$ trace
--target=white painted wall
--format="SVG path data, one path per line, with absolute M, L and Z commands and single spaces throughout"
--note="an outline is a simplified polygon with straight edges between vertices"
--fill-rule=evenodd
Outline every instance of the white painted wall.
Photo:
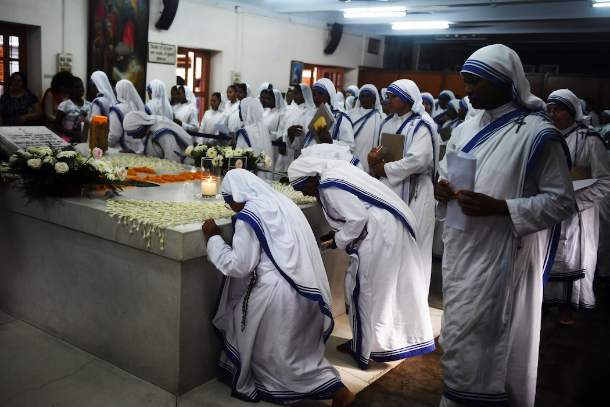
M 346 68 L 345 86 L 357 82 L 358 66 L 382 67 L 383 52 L 376 56 L 363 51 L 368 41 L 368 37 L 344 33 L 337 49 L 333 55 L 324 55 L 323 50 L 327 41 L 329 30 L 322 28 L 246 13 L 238 13 L 234 10 L 200 3 L 193 0 L 181 0 L 175 20 L 169 30 L 157 30 L 155 26 L 162 9 L 162 0 L 150 0 L 151 5 L 150 18 L 149 41 L 213 51 L 211 65 L 211 91 L 224 91 L 230 82 L 231 71 L 240 71 L 244 82 L 249 83 L 255 91 L 262 82 L 270 82 L 283 92 L 289 85 L 290 64 L 292 60 L 315 64 L 337 66 Z M 41 41 L 40 69 L 32 69 L 30 73 L 41 79 L 32 78 L 32 83 L 42 84 L 41 88 L 32 90 L 40 92 L 50 86 L 50 78 L 56 71 L 56 56 L 63 51 L 73 53 L 73 74 L 86 79 L 89 0 L 0 0 L 0 21 L 39 26 Z M 175 83 L 175 66 L 147 63 L 147 80 L 160 79 L 168 85 Z M 65 37 L 62 42 L 62 3 L 65 3 Z

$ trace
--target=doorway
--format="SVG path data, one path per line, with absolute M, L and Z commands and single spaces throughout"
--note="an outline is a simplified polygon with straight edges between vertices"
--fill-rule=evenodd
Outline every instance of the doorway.
M 198 122 L 200 122 L 209 105 L 210 60 L 211 58 L 209 51 L 202 50 L 183 47 L 178 47 L 176 75 L 185 79 L 185 85 L 191 89 L 195 95 L 198 112 Z
M 302 82 L 306 84 L 311 88 L 318 79 L 322 78 L 326 78 L 332 81 L 337 91 L 342 91 L 343 87 L 344 68 L 325 66 L 310 64 L 304 64 L 302 78 Z
M 28 76 L 27 61 L 27 30 L 25 26 L 11 24 L 0 22 L 0 95 L 10 90 L 8 79 L 15 72 L 21 72 Z

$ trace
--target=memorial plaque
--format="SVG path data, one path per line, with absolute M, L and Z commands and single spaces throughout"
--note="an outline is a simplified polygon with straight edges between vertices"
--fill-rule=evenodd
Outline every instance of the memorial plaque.
M 63 147 L 69 144 L 44 126 L 16 126 L 14 127 L 0 127 L 0 148 L 5 156 L 10 156 L 20 149 L 24 150 L 30 147 L 44 147 L 50 145 L 54 147 Z

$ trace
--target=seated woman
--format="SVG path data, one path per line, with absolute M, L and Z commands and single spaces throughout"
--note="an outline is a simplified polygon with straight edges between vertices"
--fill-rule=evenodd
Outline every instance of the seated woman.
M 182 158 L 174 153 L 177 151 L 183 154 L 191 141 L 191 136 L 173 121 L 162 116 L 152 116 L 140 111 L 132 111 L 125 116 L 124 123 L 124 129 L 130 137 L 142 140 L 143 146 L 142 154 L 150 156 L 162 158 L 178 162 L 183 162 Z M 132 153 L 135 151 L 129 150 L 121 151 Z
M 83 123 L 89 116 L 92 105 L 89 101 L 83 100 L 84 90 L 84 85 L 81 79 L 77 77 L 73 77 L 73 83 L 70 92 L 70 98 L 59 105 L 55 119 L 54 128 L 62 137 L 66 141 L 72 143 L 80 143 L 82 140 Z
M 198 117 L 196 109 L 189 102 L 186 97 L 186 88 L 180 85 L 176 87 L 177 104 L 172 106 L 174 117 L 174 122 L 183 128 L 184 130 L 192 132 L 197 132 L 199 127 Z
M 43 110 L 43 118 L 42 123 L 51 130 L 55 130 L 55 119 L 58 111 L 58 107 L 61 103 L 70 99 L 72 86 L 74 82 L 74 76 L 69 71 L 61 71 L 54 75 L 51 82 L 51 87 L 46 90 L 43 96 L 41 105 Z
M 146 106 L 149 110 L 148 114 L 166 117 L 172 121 L 174 118 L 173 110 L 167 97 L 166 90 L 164 83 L 155 79 L 147 86 L 147 92 L 150 100 L 146 104 Z
M 27 89 L 27 78 L 21 72 L 15 72 L 9 77 L 10 91 L 3 93 L 0 97 L 0 126 L 35 125 L 42 115 L 42 108 L 36 96 Z
M 435 349 L 434 340 L 427 300 L 428 291 L 418 246 L 418 225 L 410 209 L 394 192 L 377 180 L 345 161 L 314 158 L 299 158 L 292 163 L 288 170 L 288 175 L 293 187 L 308 196 L 318 197 L 326 218 L 333 229 L 333 240 L 329 248 L 344 249 L 351 258 L 345 277 L 345 301 L 353 336 L 351 340 L 336 348 L 341 352 L 351 354 L 362 370 L 367 370 L 370 359 L 380 362 L 399 360 L 431 352 Z
M 123 126 L 125 116 L 130 112 L 135 111 L 145 112 L 145 106 L 132 83 L 128 80 L 122 79 L 115 86 L 117 98 L 119 103 L 115 106 L 111 108 L 109 119 L 109 134 L 108 143 L 109 147 L 115 148 L 124 151 L 128 151 L 141 152 L 144 147 L 141 140 L 126 136 Z
M 235 136 L 236 144 L 236 148 L 243 149 L 249 147 L 253 149 L 255 154 L 259 154 L 262 150 L 267 154 L 272 154 L 271 136 L 267 128 L 262 119 L 263 109 L 259 101 L 253 98 L 245 98 L 240 103 L 239 115 L 240 119 L 243 123 L 243 127 L 238 130 Z M 264 179 L 272 179 L 271 173 L 259 173 L 259 176 Z
M 92 107 L 88 118 L 89 122 L 93 116 L 103 116 L 108 117 L 111 109 L 117 102 L 113 89 L 106 74 L 101 71 L 96 71 L 91 75 L 90 82 L 90 87 L 96 96 L 92 103 Z
M 246 170 L 235 169 L 228 172 L 222 183 L 222 193 L 225 200 L 236 213 L 233 217 L 234 230 L 231 247 L 220 237 L 220 230 L 212 219 L 206 221 L 202 228 L 206 238 L 208 258 L 224 276 L 213 323 L 223 348 L 218 368 L 232 379 L 232 396 L 246 401 L 256 402 L 261 399 L 274 402 L 293 402 L 304 399 L 333 399 L 333 406 L 349 406 L 356 398 L 341 382 L 339 373 L 324 357 L 324 344 L 331 334 L 334 324 L 331 312 L 332 303 L 330 289 L 316 240 L 307 220 L 297 205 Z
M 210 98 L 210 109 L 206 111 L 201 121 L 199 129 L 199 133 L 215 135 L 219 135 L 220 132 L 216 125 L 227 125 L 229 117 L 227 113 L 220 108 L 221 102 L 221 94 L 215 91 Z M 201 137 L 197 137 L 197 144 L 206 144 L 212 141 L 216 142 L 219 144 L 226 144 L 226 142 L 222 142 L 219 140 Z
M 337 92 L 333 83 L 329 79 L 323 78 L 316 81 L 312 89 L 314 103 L 317 109 L 323 102 L 327 105 L 333 114 L 335 121 L 328 131 L 318 131 L 319 136 L 321 143 L 333 143 L 343 145 L 347 145 L 352 152 L 355 146 L 354 139 L 354 135 L 352 123 L 348 115 L 338 110 Z M 298 150 L 317 144 L 308 127 L 316 112 L 316 108 L 305 114 L 302 118 L 300 124 L 302 131 L 297 137 L 295 133 L 289 133 L 287 143 L 292 150 Z

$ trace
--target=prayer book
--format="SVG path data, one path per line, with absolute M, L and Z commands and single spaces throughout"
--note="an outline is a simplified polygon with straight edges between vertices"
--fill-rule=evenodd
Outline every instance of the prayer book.
M 231 132 L 228 126 L 223 124 L 215 124 L 215 126 L 219 131 L 221 133 L 227 135 L 229 135 Z
M 322 103 L 318 108 L 311 121 L 308 128 L 317 144 L 320 144 L 320 139 L 316 129 L 320 129 L 328 131 L 334 123 L 335 121 L 334 117 L 332 113 L 326 103 Z
M 477 159 L 475 156 L 460 151 L 457 155 L 453 154 L 446 155 L 447 163 L 449 186 L 456 191 L 461 190 L 474 191 Z M 462 212 L 462 208 L 459 205 L 457 200 L 453 199 L 447 203 L 447 212 L 445 220 L 445 226 L 452 227 L 464 231 L 468 231 L 470 226 L 470 217 Z
M 445 142 L 449 140 L 451 136 L 452 130 L 452 128 L 450 127 L 443 127 L 445 128 L 441 128 L 439 134 L 441 139 Z
M 403 153 L 405 144 L 405 135 L 400 134 L 382 133 L 381 138 L 381 149 L 378 154 L 381 159 L 387 162 L 392 162 L 400 160 L 404 157 Z
M 587 167 L 581 167 L 576 166 L 572 167 L 571 172 L 572 180 L 575 181 L 590 179 L 592 178 L 592 176 L 591 169 Z

